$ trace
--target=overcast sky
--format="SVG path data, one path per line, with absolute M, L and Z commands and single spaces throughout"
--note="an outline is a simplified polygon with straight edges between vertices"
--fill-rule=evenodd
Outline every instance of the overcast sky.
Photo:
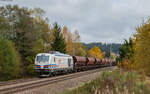
M 46 11 L 46 15 L 49 19 L 51 24 L 52 23 L 57 22 L 62 26 L 66 25 L 72 32 L 77 29 L 80 33 L 82 42 L 87 42 L 85 43 L 93 42 L 120 43 L 122 43 L 124 39 L 128 39 L 130 37 L 136 32 L 135 27 L 142 23 L 143 19 L 149 16 L 150 16 L 150 0 L 11 0 L 0 0 L 0 6 L 8 4 L 17 4 L 20 6 L 22 6 L 30 8 L 36 8 L 38 7 Z

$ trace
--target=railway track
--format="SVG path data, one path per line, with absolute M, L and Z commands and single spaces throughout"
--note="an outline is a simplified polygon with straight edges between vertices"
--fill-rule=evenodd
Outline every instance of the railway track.
M 23 79 L 12 81 L 4 82 L 0 82 L 0 87 L 8 85 L 9 85 L 20 83 L 24 83 L 25 82 L 38 80 L 41 78 L 29 78 L 27 79 Z
M 107 69 L 111 69 L 115 67 L 105 67 L 107 68 L 103 68 L 92 70 L 81 72 L 71 74 L 59 76 L 58 77 L 54 77 L 42 79 L 37 80 L 33 81 L 25 82 L 21 83 L 17 83 L 13 85 L 14 84 L 3 86 L 4 87 L 0 87 L 0 94 L 11 94 L 26 90 L 41 86 L 47 85 L 62 81 L 71 79 L 79 77 L 85 75 L 90 74 L 101 71 L 102 70 Z

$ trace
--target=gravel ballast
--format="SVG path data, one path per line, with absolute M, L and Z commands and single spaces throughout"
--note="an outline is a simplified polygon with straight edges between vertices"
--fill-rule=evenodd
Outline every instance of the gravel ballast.
M 96 73 L 85 75 L 84 75 L 80 77 L 68 80 L 66 80 L 61 82 L 57 82 L 57 83 L 44 86 L 43 86 L 36 88 L 32 89 L 17 93 L 15 94 L 58 94 L 66 89 L 68 89 L 76 87 L 86 82 L 88 82 L 92 80 L 93 80 L 100 75 L 100 72 L 96 72 Z

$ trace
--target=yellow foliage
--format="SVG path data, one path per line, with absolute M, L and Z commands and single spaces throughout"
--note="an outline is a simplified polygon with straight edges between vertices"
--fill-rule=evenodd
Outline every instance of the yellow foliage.
M 80 41 L 80 36 L 78 31 L 76 30 L 72 35 L 71 31 L 70 33 L 67 27 L 65 25 L 62 30 L 62 33 L 67 45 L 66 49 L 67 49 L 68 54 L 73 55 L 82 56 L 86 56 L 87 52 L 86 54 L 86 48 Z
M 150 20 L 147 21 L 147 22 L 138 27 L 137 28 L 137 33 L 134 35 L 135 39 L 135 46 L 134 53 L 135 51 L 134 62 L 135 60 L 134 65 L 135 69 L 140 70 L 138 71 L 143 71 L 148 74 L 150 73 Z
M 93 57 L 101 59 L 103 56 L 102 52 L 100 48 L 96 46 L 95 46 L 88 51 L 90 52 L 88 52 L 91 57 Z
M 71 56 L 73 53 L 72 44 L 73 46 L 72 39 L 72 34 L 69 32 L 67 27 L 65 26 L 64 26 L 62 31 L 63 35 L 64 38 L 67 44 L 67 48 L 66 46 L 67 51 Z
M 118 62 L 117 65 L 119 69 L 121 66 L 121 62 Z

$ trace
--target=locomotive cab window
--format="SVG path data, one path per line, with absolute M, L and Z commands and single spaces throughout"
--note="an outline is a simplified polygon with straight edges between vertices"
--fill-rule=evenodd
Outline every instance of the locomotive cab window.
M 39 62 L 48 62 L 49 60 L 49 56 L 41 55 L 39 56 L 37 56 L 36 61 Z

